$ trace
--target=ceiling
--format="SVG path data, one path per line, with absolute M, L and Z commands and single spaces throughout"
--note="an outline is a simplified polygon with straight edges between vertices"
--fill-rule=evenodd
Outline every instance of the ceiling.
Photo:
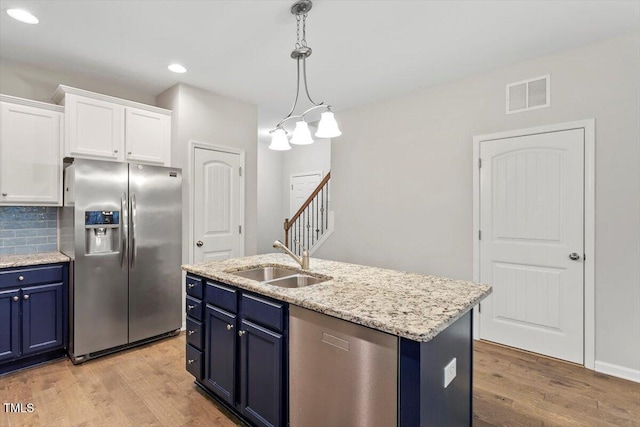
M 292 1 L 92 0 L 0 0 L 0 57 L 64 71 L 81 73 L 156 95 L 179 81 L 258 105 L 262 121 L 278 119 L 288 112 L 295 90 L 295 62 L 288 56 L 295 42 L 295 18 L 288 12 Z M 382 1 L 316 0 L 308 17 L 307 40 L 314 53 L 308 60 L 308 78 L 311 94 L 317 100 L 329 102 L 338 110 L 470 75 L 508 64 L 640 29 L 640 1 Z M 40 19 L 39 25 L 26 25 L 13 20 L 3 12 L 12 7 L 26 8 Z M 167 71 L 167 65 L 174 62 L 182 63 L 189 71 L 181 76 Z

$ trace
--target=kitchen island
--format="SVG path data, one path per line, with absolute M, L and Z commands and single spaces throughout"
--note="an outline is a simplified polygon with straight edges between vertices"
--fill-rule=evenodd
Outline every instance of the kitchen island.
M 313 285 L 297 288 L 285 288 L 235 275 L 235 272 L 266 266 L 285 267 L 301 271 L 296 263 L 284 254 L 269 254 L 182 266 L 187 273 L 187 341 L 187 368 L 196 378 L 196 383 L 254 425 L 286 425 L 291 412 L 291 426 L 295 427 L 300 412 L 295 402 L 305 391 L 297 388 L 303 378 L 296 378 L 304 361 L 288 358 L 298 353 L 303 335 L 289 330 L 289 306 L 297 312 L 301 308 L 370 329 L 395 339 L 393 374 L 396 379 L 397 396 L 385 396 L 394 404 L 386 406 L 398 426 L 471 425 L 471 382 L 472 326 L 470 310 L 491 292 L 491 287 L 470 282 L 311 258 L 310 269 L 303 273 L 326 280 Z M 348 353 L 350 338 L 333 332 L 324 334 L 323 340 L 337 349 L 336 357 Z M 276 377 L 267 394 L 252 391 L 252 387 L 263 390 L 259 380 L 274 370 Z M 271 351 L 263 370 L 252 365 L 262 363 L 262 358 L 252 357 L 250 344 L 263 356 Z M 375 382 L 362 383 L 362 377 L 352 380 L 362 385 L 360 393 L 367 396 Z M 456 372 L 445 387 L 445 365 L 451 377 L 452 362 Z M 339 390 L 322 390 L 328 395 L 339 394 Z M 283 396 L 274 403 L 273 393 Z M 228 331 L 230 339 L 222 344 Z M 305 426 L 312 425 L 311 420 L 305 420 Z M 359 347 L 354 342 L 352 354 Z M 293 385 L 291 396 L 287 384 Z M 228 369 L 217 369 L 224 364 Z

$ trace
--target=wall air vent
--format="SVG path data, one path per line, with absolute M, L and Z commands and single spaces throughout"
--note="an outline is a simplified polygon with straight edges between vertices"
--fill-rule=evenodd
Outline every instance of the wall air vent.
M 540 77 L 512 83 L 506 85 L 506 114 L 509 114 L 548 107 L 550 106 L 550 75 L 546 75 Z

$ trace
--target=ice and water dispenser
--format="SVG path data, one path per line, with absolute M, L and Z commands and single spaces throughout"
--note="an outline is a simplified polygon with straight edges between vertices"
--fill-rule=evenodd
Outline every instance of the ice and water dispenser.
M 120 211 L 85 211 L 85 232 L 86 254 L 102 254 L 115 252 L 119 252 L 119 243 Z

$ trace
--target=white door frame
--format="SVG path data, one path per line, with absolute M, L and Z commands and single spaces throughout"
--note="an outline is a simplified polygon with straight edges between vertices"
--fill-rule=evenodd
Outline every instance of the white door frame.
M 584 157 L 584 279 L 584 367 L 595 370 L 595 119 L 583 120 L 502 132 L 477 136 L 473 136 L 473 281 L 480 282 L 480 243 L 479 239 L 480 223 L 480 172 L 479 168 L 480 154 L 480 143 L 484 141 L 509 138 L 537 134 L 578 129 L 583 129 L 585 138 Z M 480 339 L 480 317 L 476 306 L 473 311 L 474 339 Z
M 315 175 L 319 174 L 320 176 L 320 180 L 324 179 L 324 175 L 322 170 L 317 170 L 319 171 L 309 171 L 303 172 L 293 173 L 290 175 L 289 194 L 289 211 L 291 211 L 292 186 L 293 184 L 292 182 L 295 177 L 299 177 L 311 175 Z M 289 217 L 296 213 L 294 212 L 290 212 Z
M 240 155 L 240 165 L 242 172 L 240 178 L 240 206 L 241 226 L 244 234 L 240 240 L 240 256 L 244 256 L 245 236 L 244 231 L 246 230 L 245 223 L 245 177 L 246 173 L 245 164 L 245 150 L 224 146 L 217 145 L 190 139 L 189 144 L 188 164 L 189 174 L 189 194 L 188 217 L 189 230 L 188 241 L 189 249 L 188 251 L 189 263 L 193 263 L 194 257 L 194 239 L 193 235 L 194 231 L 195 173 L 195 149 L 203 149 L 213 151 L 236 154 Z

